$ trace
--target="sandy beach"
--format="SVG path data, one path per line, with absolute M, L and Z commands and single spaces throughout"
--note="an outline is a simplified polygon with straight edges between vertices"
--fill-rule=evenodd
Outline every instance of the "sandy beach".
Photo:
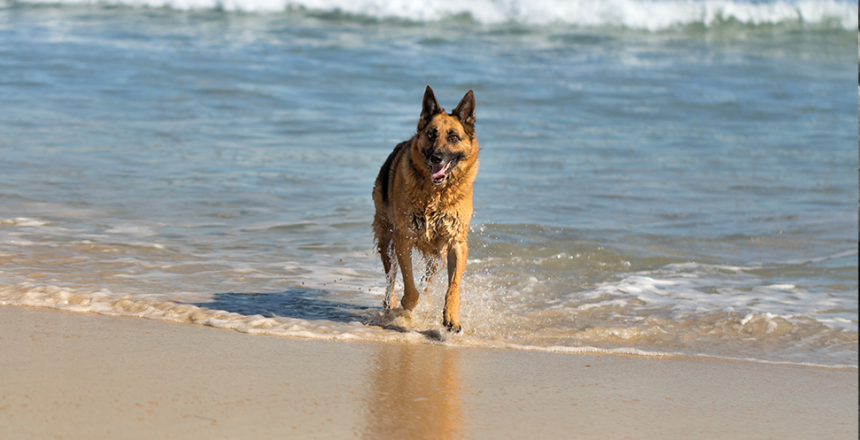
M 2 306 L 0 318 L 0 439 L 192 438 L 261 438 L 275 435 L 296 438 L 740 438 L 821 439 L 857 438 L 858 370 L 836 369 L 677 357 L 654 358 L 457 348 L 426 344 L 346 342 L 249 335 L 201 326 L 33 308 Z
M 616 3 L 597 0 L 415 1 L 269 0 L 0 0 L 0 398 L 0 439 L 323 438 L 858 439 L 858 161 L 854 82 L 858 49 L 858 2 L 843 0 L 655 0 Z M 433 279 L 416 252 L 413 277 L 425 293 L 411 314 L 381 312 L 388 278 L 372 230 L 375 182 L 395 146 L 416 135 L 428 85 L 448 112 L 472 90 L 479 149 L 451 162 L 432 199 L 473 193 L 473 215 L 457 215 L 457 223 L 469 222 L 467 267 L 460 284 L 463 333 L 447 334 L 442 319 L 448 282 L 444 269 Z M 468 193 L 453 188 L 475 153 L 480 155 L 480 172 Z M 411 212 L 415 229 L 435 222 L 440 204 Z M 437 164 L 415 151 L 411 167 L 431 181 Z M 449 150 L 464 137 L 439 136 Z M 402 306 L 403 270 L 394 289 Z

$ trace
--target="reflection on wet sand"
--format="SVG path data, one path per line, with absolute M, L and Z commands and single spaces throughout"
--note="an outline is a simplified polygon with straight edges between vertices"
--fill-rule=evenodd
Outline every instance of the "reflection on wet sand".
M 366 428 L 363 434 L 364 438 L 401 438 L 418 439 L 461 438 L 463 421 L 461 397 L 462 392 L 458 370 L 458 350 L 420 344 L 381 344 L 372 364 L 368 369 Z

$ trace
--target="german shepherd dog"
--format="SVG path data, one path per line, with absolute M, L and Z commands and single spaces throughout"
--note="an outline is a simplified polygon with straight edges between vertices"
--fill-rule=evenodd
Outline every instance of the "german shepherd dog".
M 372 227 L 385 272 L 387 284 L 383 306 L 387 313 L 397 307 L 394 286 L 398 264 L 402 273 L 404 289 L 402 300 L 403 309 L 412 311 L 420 299 L 413 277 L 411 255 L 413 249 L 419 250 L 427 261 L 425 280 L 429 286 L 440 262 L 447 256 L 448 285 L 443 313 L 443 323 L 448 330 L 458 332 L 462 329 L 459 318 L 460 286 L 468 255 L 467 236 L 473 209 L 472 205 L 473 185 L 478 169 L 478 144 L 475 134 L 475 100 L 473 91 L 467 92 L 453 112 L 446 114 L 439 104 L 431 87 L 426 87 L 416 133 L 412 138 L 397 145 L 382 166 L 374 186 L 372 195 L 375 206 L 375 215 Z

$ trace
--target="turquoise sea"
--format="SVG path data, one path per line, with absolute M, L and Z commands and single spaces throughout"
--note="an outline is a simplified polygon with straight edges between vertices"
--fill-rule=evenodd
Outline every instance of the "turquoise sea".
M 147 0 L 0 1 L 0 305 L 34 306 L 210 325 L 249 333 L 315 338 L 372 340 L 582 353 L 677 354 L 849 367 L 858 363 L 858 173 L 857 3 L 837 1 L 652 0 L 433 1 Z M 373 243 L 371 190 L 380 166 L 396 144 L 414 133 L 425 85 L 432 85 L 442 106 L 451 110 L 468 90 L 475 90 L 481 157 L 461 311 L 464 333 L 449 335 L 441 324 L 442 279 L 410 317 L 387 318 L 380 313 L 385 280 Z

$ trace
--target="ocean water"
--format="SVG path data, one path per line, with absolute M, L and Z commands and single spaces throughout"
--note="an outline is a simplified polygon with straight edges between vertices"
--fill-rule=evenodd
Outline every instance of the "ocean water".
M 438 344 L 579 353 L 678 354 L 847 367 L 858 363 L 857 4 L 843 1 L 635 0 L 446 1 L 228 0 L 4 1 L 0 10 L 0 304 L 34 306 L 202 324 L 255 334 Z M 482 148 L 461 310 L 464 333 L 448 334 L 440 323 L 445 280 L 439 279 L 412 314 L 380 312 L 385 281 L 370 230 L 373 207 L 370 194 L 377 171 L 395 144 L 413 135 L 424 87 L 429 84 L 449 111 L 470 88 L 477 97 L 477 134 Z

